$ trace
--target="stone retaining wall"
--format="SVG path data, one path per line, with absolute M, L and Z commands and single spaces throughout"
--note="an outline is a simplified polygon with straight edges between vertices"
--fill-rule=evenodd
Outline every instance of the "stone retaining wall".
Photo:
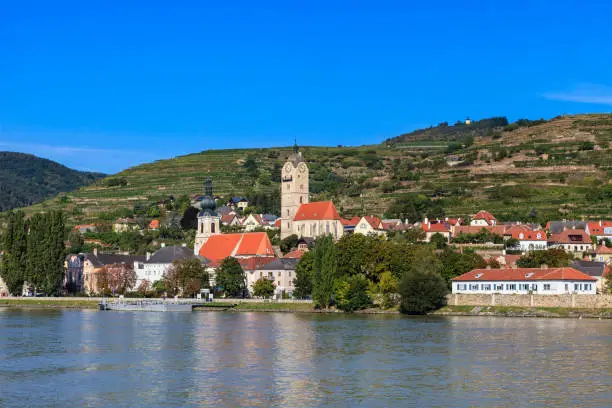
M 483 294 L 449 294 L 447 300 L 449 305 L 462 306 L 460 305 L 473 306 L 505 306 L 528 307 L 552 307 L 575 308 L 588 308 L 595 309 L 612 308 L 612 295 L 583 295 L 575 294 L 553 295 L 535 295 Z

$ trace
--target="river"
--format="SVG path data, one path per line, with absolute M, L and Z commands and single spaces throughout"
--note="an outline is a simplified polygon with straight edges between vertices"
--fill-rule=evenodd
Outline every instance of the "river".
M 612 348 L 612 320 L 596 320 L 481 317 L 423 317 L 211 312 L 175 313 L 98 312 L 91 310 L 18 309 L 0 308 L 0 407 L 55 407 L 78 406 L 103 407 L 279 406 L 286 407 L 494 406 L 503 407 L 552 406 L 559 407 L 609 407 L 612 400 L 611 356 Z

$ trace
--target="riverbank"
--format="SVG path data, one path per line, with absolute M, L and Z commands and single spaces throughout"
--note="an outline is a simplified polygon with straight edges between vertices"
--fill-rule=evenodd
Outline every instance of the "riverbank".
M 561 308 L 557 307 L 519 307 L 493 306 L 449 305 L 428 314 L 434 316 L 487 316 L 512 317 L 580 318 L 612 319 L 612 309 Z M 203 312 L 266 312 L 289 313 L 343 313 L 337 310 L 323 311 L 314 309 L 312 303 L 295 302 L 247 302 L 240 300 L 223 299 L 195 308 L 194 311 Z M 98 309 L 99 298 L 67 298 L 0 298 L 0 307 L 21 308 L 33 308 Z M 397 309 L 383 309 L 371 308 L 365 310 L 357 311 L 356 314 L 400 314 Z
M 511 317 L 536 317 L 559 318 L 583 318 L 612 319 L 612 309 L 598 309 L 547 307 L 519 307 L 497 306 L 468 306 L 464 305 L 458 306 L 453 306 L 449 305 L 431 313 L 429 315 L 446 316 L 488 316 Z

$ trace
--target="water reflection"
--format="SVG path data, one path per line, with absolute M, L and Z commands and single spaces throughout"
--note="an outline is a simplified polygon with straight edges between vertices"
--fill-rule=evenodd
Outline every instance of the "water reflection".
M 234 406 L 282 406 L 286 407 L 357 406 L 608 406 L 611 399 L 609 357 L 612 346 L 612 322 L 591 320 L 477 318 L 408 318 L 396 316 L 354 316 L 205 312 L 183 313 L 149 313 L 0 309 L 0 406 Z

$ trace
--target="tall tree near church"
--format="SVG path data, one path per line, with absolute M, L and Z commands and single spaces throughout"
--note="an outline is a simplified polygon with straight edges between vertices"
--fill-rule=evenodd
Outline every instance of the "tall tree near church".
M 4 254 L 2 260 L 2 267 L 0 271 L 10 293 L 14 295 L 20 295 L 26 278 L 27 258 L 27 238 L 28 224 L 24 218 L 23 212 L 19 211 L 15 212 L 9 212 L 8 217 L 7 230 L 3 237 Z
M 45 293 L 49 295 L 54 295 L 59 294 L 64 277 L 64 265 L 66 232 L 63 213 L 59 211 L 53 211 L 47 214 L 47 226 L 44 246 L 46 246 L 45 269 L 45 278 L 43 282 L 42 288 Z
M 333 304 L 334 298 L 334 286 L 337 275 L 337 265 L 338 265 L 336 248 L 330 234 L 317 240 L 314 250 L 313 277 L 312 296 L 316 306 L 320 308 L 328 308 Z
M 39 213 L 32 216 L 29 222 L 29 232 L 27 242 L 27 253 L 26 276 L 26 280 L 37 289 L 42 287 L 45 277 L 45 259 L 47 255 L 45 247 L 47 236 L 48 236 L 47 215 Z

